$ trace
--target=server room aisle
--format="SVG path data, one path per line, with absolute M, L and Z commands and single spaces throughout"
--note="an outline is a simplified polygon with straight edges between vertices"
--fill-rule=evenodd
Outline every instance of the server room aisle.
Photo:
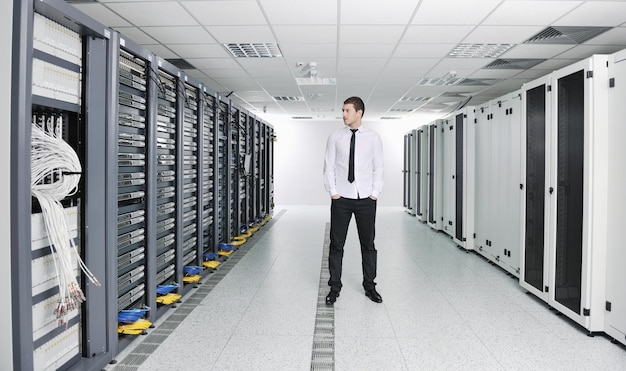
M 520 288 L 516 281 L 478 255 L 461 251 L 445 234 L 435 232 L 399 208 L 380 206 L 377 219 L 378 289 L 384 300 L 382 304 L 372 303 L 364 294 L 361 284 L 360 252 L 354 221 L 351 226 L 344 258 L 344 287 L 334 307 L 334 370 L 609 370 L 626 369 L 626 351 L 603 336 L 589 337 L 578 327 Z M 326 225 L 329 219 L 329 207 L 290 206 L 276 209 L 274 218 L 253 245 L 240 247 L 249 250 L 218 283 L 212 285 L 210 279 L 197 290 L 212 288 L 201 302 L 185 317 L 175 311 L 151 330 L 162 342 L 158 346 L 148 335 L 126 358 L 118 357 L 119 364 L 108 369 L 129 370 L 138 368 L 125 366 L 132 356 L 143 359 L 138 370 L 311 370 L 317 307 Z M 176 326 L 170 325 L 173 319 L 183 320 Z M 321 299 L 328 289 L 322 285 Z

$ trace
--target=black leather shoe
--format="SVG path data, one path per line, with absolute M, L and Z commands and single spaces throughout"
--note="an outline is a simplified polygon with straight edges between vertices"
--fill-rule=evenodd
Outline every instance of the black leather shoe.
M 365 292 L 365 295 L 371 300 L 377 303 L 382 303 L 383 300 L 382 299 L 381 295 L 374 289 L 370 289 Z
M 338 291 L 331 290 L 327 296 L 326 295 L 325 304 L 328 305 L 333 305 L 336 301 L 337 299 L 340 295 Z

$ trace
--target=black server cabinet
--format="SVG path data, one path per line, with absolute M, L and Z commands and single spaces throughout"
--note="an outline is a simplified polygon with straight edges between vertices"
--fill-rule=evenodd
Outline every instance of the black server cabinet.
M 201 96 L 202 118 L 201 134 L 202 146 L 202 170 L 201 195 L 202 203 L 201 212 L 202 238 L 202 250 L 203 254 L 213 254 L 217 252 L 217 226 L 215 213 L 217 201 L 215 187 L 217 186 L 216 175 L 216 155 L 218 146 L 214 145 L 217 134 L 217 117 L 216 113 L 217 107 L 217 99 L 215 95 L 203 89 Z
M 201 140 L 199 134 L 199 125 L 201 113 L 199 110 L 200 88 L 186 81 L 184 82 L 183 121 L 183 203 L 182 226 L 183 233 L 182 266 L 197 266 L 199 262 L 198 249 L 198 231 L 201 225 L 200 210 L 201 212 L 200 201 L 201 179 L 199 168 L 201 152 Z
M 154 171 L 154 163 L 149 162 L 154 146 L 153 142 L 154 132 L 150 124 L 154 113 L 149 101 L 153 98 L 154 92 L 150 83 L 152 54 L 122 37 L 116 34 L 120 47 L 114 51 L 115 73 L 113 81 L 117 99 L 113 108 L 115 124 L 110 126 L 112 134 L 109 154 L 109 181 L 115 189 L 111 194 L 109 208 L 113 219 L 109 225 L 109 230 L 116 242 L 113 257 L 115 262 L 116 296 L 115 314 L 124 310 L 149 306 L 154 301 L 154 291 L 147 288 L 154 285 L 148 273 L 150 242 L 155 232 L 147 226 L 154 221 L 153 192 L 149 191 L 154 185 L 150 178 Z M 121 331 L 118 349 L 127 346 L 132 338 Z
M 220 100 L 218 104 L 218 114 L 216 143 L 215 143 L 217 151 L 216 157 L 217 163 L 215 168 L 217 181 L 216 194 L 217 201 L 216 210 L 217 226 L 216 243 L 229 243 L 229 237 L 231 218 L 230 199 L 229 201 L 230 191 L 230 177 L 229 164 L 230 152 L 229 127 L 230 107 L 228 103 Z

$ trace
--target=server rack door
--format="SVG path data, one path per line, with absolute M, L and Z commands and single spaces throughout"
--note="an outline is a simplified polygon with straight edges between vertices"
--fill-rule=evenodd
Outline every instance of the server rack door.
M 557 150 L 556 224 L 555 269 L 554 276 L 555 284 L 554 299 L 577 314 L 581 314 L 581 291 L 582 279 L 581 274 L 583 246 L 583 186 L 584 158 L 585 148 L 584 144 L 585 90 L 585 78 L 584 69 L 557 79 L 557 136 L 556 140 Z
M 409 190 L 408 185 L 408 161 L 410 149 L 409 148 L 409 134 L 405 134 L 404 137 L 403 165 L 403 206 L 408 210 L 408 194 Z
M 432 224 L 436 223 L 435 212 L 435 150 L 436 152 L 435 143 L 435 138 L 437 127 L 434 123 L 429 126 L 429 139 L 428 174 L 428 223 Z
M 443 122 L 443 129 L 441 133 L 443 138 L 442 159 L 442 216 L 443 220 L 442 229 L 450 236 L 454 236 L 455 220 L 455 181 L 455 122 L 453 116 L 446 118 Z
M 545 164 L 549 156 L 548 139 L 550 134 L 548 122 L 550 110 L 551 79 L 546 77 L 534 81 L 524 86 L 522 90 L 522 138 L 523 142 L 522 171 L 524 177 L 522 205 L 523 224 L 520 281 L 521 285 L 546 301 L 549 288 L 546 279 L 546 268 L 549 264 L 548 251 L 546 247 L 548 231 L 545 226 L 549 211 L 546 207 L 546 199 L 550 193 L 549 186 L 549 174 Z
M 455 188 L 454 191 L 455 196 L 454 213 L 454 236 L 457 241 L 464 241 L 464 236 L 463 229 L 465 221 L 464 220 L 464 205 L 466 201 L 464 198 L 464 187 L 465 183 L 464 174 L 465 171 L 464 166 L 465 153 L 464 142 L 464 125 L 465 127 L 464 113 L 459 113 L 455 115 L 454 131 L 455 135 L 454 141 L 455 143 L 455 154 L 454 158 L 455 168 L 454 167 L 455 178 L 453 184 Z
M 515 92 L 508 96 L 507 100 L 504 105 L 505 113 L 505 129 L 506 135 L 502 139 L 506 141 L 504 147 L 507 148 L 504 164 L 506 171 L 506 176 L 504 180 L 505 185 L 506 185 L 502 204 L 505 227 L 503 235 L 507 269 L 513 275 L 519 276 L 520 264 L 520 237 L 521 221 L 520 217 L 521 199 L 520 185 L 521 149 L 520 134 L 521 118 L 520 111 L 521 101 L 519 92 Z
M 476 181 L 475 198 L 475 229 L 474 248 L 481 254 L 486 253 L 488 247 L 486 243 L 490 225 L 488 216 L 489 210 L 490 190 L 491 182 L 490 177 L 491 171 L 490 162 L 492 146 L 490 144 L 489 117 L 491 113 L 491 107 L 489 103 L 476 109 L 475 140 L 476 153 L 475 166 L 475 177 Z
M 422 201 L 422 195 L 423 191 L 422 186 L 422 155 L 422 145 L 423 129 L 416 130 L 416 170 L 415 177 L 416 179 L 415 184 L 416 192 L 415 203 L 416 205 L 415 212 L 417 216 L 421 216 L 423 212 L 422 209 L 423 204 Z
M 410 150 L 409 171 L 408 175 L 409 181 L 408 180 L 409 188 L 409 211 L 411 215 L 415 216 L 417 204 L 416 200 L 417 196 L 416 178 L 417 158 L 417 132 L 415 129 L 411 131 L 410 138 Z
M 622 189 L 626 181 L 626 169 L 623 165 L 623 160 L 626 156 L 626 147 L 623 142 L 626 137 L 626 126 L 622 125 L 626 112 L 626 106 L 624 102 L 626 95 L 626 84 L 620 82 L 626 81 L 626 52 L 623 51 L 612 56 L 609 76 L 614 79 L 613 87 L 609 89 L 609 140 L 608 151 L 611 155 L 609 162 L 608 198 L 610 202 L 608 206 L 607 241 L 606 298 L 607 306 L 605 332 L 626 346 L 626 270 L 622 268 L 626 258 L 626 251 L 623 247 L 623 228 L 626 223 L 626 217 L 624 213 L 624 205 L 626 205 L 626 192 Z

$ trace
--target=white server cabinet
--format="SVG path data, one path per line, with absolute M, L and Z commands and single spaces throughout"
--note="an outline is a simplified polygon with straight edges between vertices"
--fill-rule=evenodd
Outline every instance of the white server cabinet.
M 521 124 L 520 107 L 520 91 L 501 96 L 476 109 L 476 202 L 475 206 L 476 214 L 475 228 L 476 232 L 475 247 L 481 254 L 514 276 L 519 276 L 520 263 L 519 224 L 521 202 L 520 187 L 521 182 L 520 167 L 520 128 Z
M 610 201 L 608 205 L 607 238 L 607 249 L 605 323 L 605 332 L 614 339 L 626 345 L 626 271 L 623 266 L 626 261 L 626 249 L 623 242 L 622 230 L 626 224 L 626 217 L 623 212 L 626 204 L 626 194 L 622 188 L 626 181 L 626 169 L 623 165 L 623 160 L 626 156 L 626 147 L 623 142 L 626 137 L 626 128 L 623 124 L 624 117 L 626 117 L 626 106 L 624 102 L 626 98 L 626 50 L 610 55 L 609 72 L 610 81 L 608 97 L 609 109 L 609 134 L 608 151 L 611 156 L 609 160 L 608 185 L 607 197 Z
M 596 55 L 550 74 L 549 85 L 544 87 L 533 84 L 523 87 L 526 133 L 526 160 L 524 166 L 527 181 L 531 173 L 541 171 L 541 167 L 534 163 L 541 158 L 533 156 L 534 134 L 541 131 L 541 114 L 536 114 L 539 121 L 532 123 L 536 103 L 538 112 L 546 102 L 528 95 L 533 86 L 547 92 L 551 106 L 549 119 L 545 123 L 545 193 L 538 189 L 537 199 L 529 203 L 530 183 L 526 195 L 526 209 L 523 230 L 527 236 L 532 228 L 539 228 L 531 213 L 544 206 L 544 243 L 529 249 L 528 245 L 536 236 L 523 238 L 525 249 L 522 258 L 522 285 L 549 303 L 553 307 L 592 333 L 598 331 L 604 331 L 606 269 L 606 256 L 608 129 L 608 56 Z M 543 271 L 537 271 L 536 257 L 542 258 Z M 526 275 L 530 267 L 534 268 L 533 275 Z M 535 285 L 528 284 L 531 277 L 536 280 Z
M 417 154 L 417 129 L 413 129 L 410 134 L 409 141 L 410 153 L 409 168 L 409 172 L 408 176 L 409 180 L 409 214 L 416 216 L 417 200 L 417 169 L 418 165 Z
M 472 250 L 474 246 L 473 238 L 474 228 L 475 182 L 475 107 L 466 107 L 455 112 L 452 116 L 452 127 L 451 131 L 453 135 L 454 158 L 452 160 L 453 171 L 452 182 L 453 189 L 452 191 L 454 200 L 452 226 L 453 224 L 452 235 L 453 239 L 458 245 L 467 250 Z
M 449 116 L 443 119 L 443 128 L 442 132 L 443 142 L 442 173 L 442 230 L 451 237 L 454 235 L 455 225 L 455 212 L 456 200 L 455 185 L 456 181 L 455 176 L 455 162 L 456 156 L 455 133 L 455 120 L 454 116 Z
M 444 124 L 443 120 L 435 120 L 428 125 L 428 163 L 427 169 L 428 185 L 427 208 L 427 222 L 430 227 L 436 230 L 442 230 L 442 224 L 443 172 L 443 128 Z
M 475 224 L 473 238 L 474 236 L 474 250 L 489 259 L 492 259 L 491 249 L 489 245 L 489 230 L 493 222 L 492 217 L 492 212 L 494 201 L 491 191 L 492 183 L 491 179 L 492 169 L 492 160 L 495 155 L 493 151 L 491 123 L 491 101 L 484 104 L 475 108 L 475 197 L 474 220 Z
M 411 142 L 411 132 L 404 134 L 403 168 L 403 206 L 406 212 L 410 213 L 410 179 L 410 171 L 411 155 L 410 157 L 411 150 L 410 146 Z
M 416 180 L 417 194 L 416 199 L 417 203 L 416 210 L 416 215 L 419 220 L 423 222 L 426 222 L 428 195 L 428 178 L 427 174 L 428 170 L 428 126 L 422 126 L 417 131 L 417 175 Z

